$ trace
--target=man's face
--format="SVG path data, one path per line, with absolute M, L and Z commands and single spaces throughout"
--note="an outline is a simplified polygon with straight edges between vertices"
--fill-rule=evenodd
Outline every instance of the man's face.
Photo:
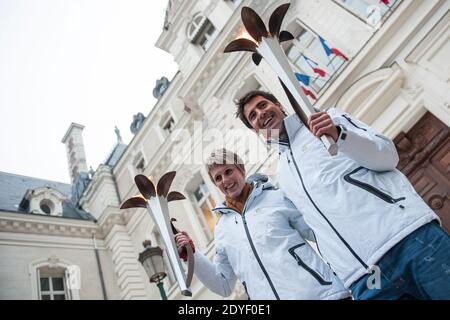
M 283 120 L 285 116 L 281 105 L 274 103 L 267 99 L 261 96 L 256 96 L 247 103 L 244 107 L 243 113 L 245 117 L 250 124 L 257 133 L 263 133 L 266 139 L 270 138 L 270 130 L 278 130 L 279 135 L 283 129 Z
M 214 166 L 210 169 L 210 173 L 216 186 L 217 186 L 224 195 L 229 197 L 232 199 L 237 199 L 241 194 L 245 185 L 245 178 L 242 172 L 233 164 L 219 164 Z

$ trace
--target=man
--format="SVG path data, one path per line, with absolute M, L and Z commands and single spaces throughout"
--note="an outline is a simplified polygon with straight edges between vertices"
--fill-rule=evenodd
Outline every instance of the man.
M 215 252 L 214 262 L 210 262 L 204 255 L 197 250 L 194 255 L 195 263 L 195 276 L 212 291 L 222 296 L 229 296 L 232 292 L 237 279 L 241 280 L 250 299 L 344 299 L 349 297 L 349 293 L 330 268 L 321 259 L 299 233 L 308 234 L 309 229 L 304 223 L 301 216 L 290 201 L 285 198 L 282 192 L 271 184 L 266 176 L 254 175 L 246 183 L 244 166 L 238 155 L 222 149 L 213 153 L 207 162 L 207 169 L 213 182 L 227 198 L 225 204 L 213 209 L 221 215 L 215 227 Z M 186 232 L 176 234 L 176 241 L 179 247 L 193 242 Z
M 333 108 L 325 112 L 319 112 L 311 116 L 306 127 L 296 115 L 286 116 L 281 105 L 272 94 L 260 91 L 247 92 L 237 103 L 237 115 L 246 126 L 259 133 L 263 133 L 268 141 L 278 146 L 280 155 L 278 171 L 280 188 L 302 213 L 306 222 L 314 230 L 321 255 L 335 270 L 355 299 L 401 299 L 405 298 L 428 299 L 450 299 L 450 237 L 438 224 L 438 217 L 423 201 L 403 174 L 396 169 L 398 156 L 393 142 L 351 116 Z M 325 134 L 331 136 L 339 146 L 339 155 L 330 156 L 318 138 Z M 279 141 L 271 141 L 271 136 L 278 132 Z

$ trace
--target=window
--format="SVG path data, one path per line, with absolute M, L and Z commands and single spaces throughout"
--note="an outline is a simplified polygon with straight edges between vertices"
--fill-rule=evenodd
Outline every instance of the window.
M 41 293 L 41 300 L 66 300 L 65 288 L 64 281 L 64 277 L 40 277 Z
M 195 201 L 196 207 L 201 224 L 204 231 L 209 242 L 213 239 L 213 233 L 217 219 L 215 215 L 212 210 L 215 206 L 215 202 L 212 197 L 206 185 L 202 179 L 200 184 L 192 193 L 193 200 Z
M 144 173 L 146 166 L 146 161 L 141 151 L 134 157 L 133 164 L 134 170 L 134 174 L 140 174 Z
M 382 22 L 383 18 L 387 17 L 392 11 L 398 0 L 334 0 L 339 4 L 352 13 L 357 16 L 369 25 L 373 27 L 379 27 Z
M 211 45 L 216 35 L 216 30 L 214 26 L 210 23 L 209 24 L 203 33 L 199 38 L 197 42 L 205 51 L 207 51 Z
M 197 13 L 193 18 L 191 22 L 188 27 L 188 32 L 187 30 L 188 37 L 192 43 L 199 45 L 206 51 L 208 50 L 217 35 L 217 31 L 213 24 L 204 16 L 200 13 Z
M 46 266 L 38 269 L 39 281 L 39 299 L 44 300 L 64 300 L 68 299 L 67 290 L 65 280 L 65 270 L 59 267 L 53 268 Z
M 30 285 L 32 291 L 31 294 L 33 300 L 80 300 L 81 276 L 81 269 L 76 265 L 69 261 L 61 259 L 55 256 L 51 256 L 46 258 L 42 258 L 35 260 L 29 265 Z
M 145 161 L 144 159 L 140 159 L 137 164 L 136 166 L 137 172 L 142 173 L 144 172 L 145 168 Z
M 169 119 L 167 119 L 163 126 L 163 130 L 167 133 L 169 134 L 173 131 L 175 124 L 175 122 L 172 116 L 169 116 Z
M 42 212 L 48 215 L 50 215 L 54 210 L 55 206 L 52 201 L 48 200 L 49 199 L 45 199 L 40 202 L 40 208 Z
M 288 58 L 295 72 L 305 75 L 310 78 L 308 89 L 311 89 L 316 96 L 336 72 L 345 62 L 343 59 L 334 55 L 330 57 L 327 56 L 321 43 L 318 36 L 297 24 L 297 30 L 293 34 L 295 38 L 287 47 L 285 51 Z M 302 85 L 306 87 L 306 83 Z

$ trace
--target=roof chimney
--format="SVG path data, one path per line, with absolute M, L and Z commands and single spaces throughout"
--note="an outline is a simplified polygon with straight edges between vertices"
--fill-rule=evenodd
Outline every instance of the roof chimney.
M 76 123 L 72 123 L 61 141 L 66 145 L 66 149 L 68 161 L 69 173 L 72 184 L 80 172 L 88 172 L 85 153 L 83 140 L 82 133 L 84 126 Z

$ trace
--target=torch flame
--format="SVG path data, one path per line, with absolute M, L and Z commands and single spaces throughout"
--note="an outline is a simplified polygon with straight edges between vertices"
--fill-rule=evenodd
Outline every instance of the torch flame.
M 246 27 L 241 27 L 238 32 L 237 39 L 246 39 L 251 41 L 257 44 L 257 41 L 249 34 L 245 28 Z

